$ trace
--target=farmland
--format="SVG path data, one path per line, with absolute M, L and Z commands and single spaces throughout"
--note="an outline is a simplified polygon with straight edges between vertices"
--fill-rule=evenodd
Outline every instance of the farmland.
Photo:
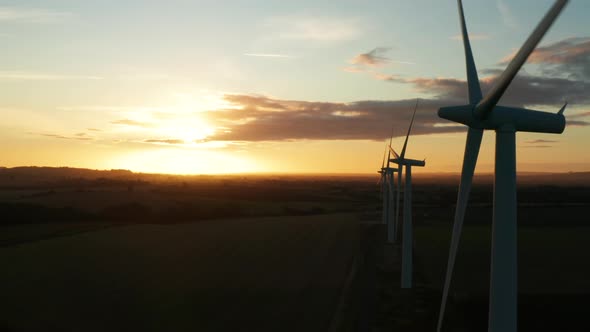
M 384 244 L 384 228 L 375 221 L 380 220 L 379 190 L 374 176 L 281 176 L 277 175 L 190 177 L 69 169 L 20 168 L 0 170 L 0 260 L 3 264 L 1 278 L 0 331 L 121 331 L 126 330 L 169 331 L 380 331 L 385 330 L 432 331 L 435 326 L 447 256 L 456 191 L 456 175 L 434 176 L 416 174 L 414 196 L 415 252 L 415 289 L 408 291 L 399 290 L 399 247 Z M 525 174 L 519 178 L 519 331 L 577 331 L 588 313 L 586 304 L 590 296 L 589 239 L 590 183 L 588 174 Z M 449 314 L 444 323 L 447 331 L 484 330 L 487 323 L 492 180 L 488 175 L 476 177 L 451 289 Z

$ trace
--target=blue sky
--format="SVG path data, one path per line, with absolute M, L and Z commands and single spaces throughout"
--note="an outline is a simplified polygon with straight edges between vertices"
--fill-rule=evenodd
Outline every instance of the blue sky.
M 121 1 L 30 1 L 0 1 L 0 40 L 3 46 L 0 55 L 0 109 L 6 111 L 5 140 L 23 147 L 46 145 L 65 151 L 61 162 L 88 167 L 93 165 L 71 157 L 89 149 L 102 160 L 130 160 L 118 156 L 150 147 L 136 142 L 172 142 L 182 139 L 174 135 L 174 123 L 187 123 L 191 114 L 225 106 L 223 96 L 229 94 L 257 95 L 274 100 L 306 102 L 349 103 L 360 101 L 395 101 L 432 97 L 443 92 L 419 86 L 415 79 L 432 80 L 436 78 L 464 80 L 464 57 L 460 39 L 456 2 L 435 0 L 397 1 Z M 481 78 L 486 76 L 485 69 L 504 68 L 499 62 L 518 48 L 553 2 L 549 0 L 465 0 L 464 4 L 475 57 Z M 296 155 L 294 149 L 314 151 L 316 145 L 353 147 L 348 155 L 354 167 L 341 167 L 342 173 L 371 171 L 375 160 L 380 160 L 382 146 L 374 135 L 347 138 L 295 137 L 261 139 L 255 143 L 234 136 L 242 152 L 250 154 L 253 165 L 248 171 L 270 171 L 274 155 L 267 153 L 278 145 Z M 572 0 L 540 45 L 550 45 L 572 37 L 587 38 L 586 1 Z M 121 125 L 156 120 L 152 113 L 166 108 L 178 117 L 161 128 L 154 123 L 140 125 L 145 131 L 121 130 Z M 21 155 L 7 160 L 10 166 L 28 162 L 54 165 L 57 161 L 46 157 L 23 159 Z M 374 64 L 353 61 L 377 48 L 385 61 Z M 145 162 L 103 162 L 97 168 L 132 168 Z M 526 74 L 544 75 L 543 63 L 525 65 Z M 293 171 L 327 171 L 327 162 L 321 166 L 301 165 Z M 585 102 L 572 105 L 572 114 L 581 114 L 588 109 Z M 450 139 L 449 149 L 462 151 L 461 138 Z M 536 106 L 552 111 L 560 101 L 550 101 Z M 579 156 L 576 161 L 582 169 L 590 164 L 589 157 Z M 416 150 L 428 155 L 427 143 L 418 140 Z M 583 126 L 572 129 L 574 135 L 586 136 Z M 187 140 L 208 137 L 201 133 L 183 136 Z M 365 160 L 372 154 L 371 162 L 356 162 L 355 152 Z M 450 170 L 456 165 L 448 161 L 441 169 Z M 525 162 L 551 163 L 548 158 L 533 162 L 525 158 Z M 405 115 L 400 118 L 398 134 L 404 125 Z M 388 125 L 376 129 L 386 136 Z M 54 141 L 76 135 L 81 139 Z M 165 171 L 166 167 L 155 167 L 153 171 Z M 387 81 L 382 79 L 392 75 L 397 79 Z M 535 137 L 525 136 L 523 140 L 533 141 Z M 171 151 L 180 147 L 166 146 Z M 216 148 L 207 148 L 211 155 Z M 291 139 L 289 146 L 283 139 Z M 292 103 L 287 108 L 296 109 Z

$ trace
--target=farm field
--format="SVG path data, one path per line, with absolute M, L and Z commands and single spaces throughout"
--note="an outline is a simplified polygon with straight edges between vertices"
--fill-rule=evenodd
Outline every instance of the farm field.
M 358 221 L 349 213 L 317 216 L 242 219 L 168 225 L 130 225 L 59 237 L 0 248 L 0 259 L 4 266 L 0 279 L 2 299 L 0 306 L 0 325 L 4 331 L 127 331 L 131 330 L 152 331 L 326 331 L 338 306 L 340 295 L 358 248 Z
M 590 227 L 574 226 L 570 227 L 521 227 L 518 236 L 519 253 L 518 288 L 519 331 L 582 331 L 587 326 L 586 317 L 590 313 L 587 303 L 590 298 L 590 267 L 587 263 L 590 259 Z M 374 331 L 396 330 L 413 331 L 435 331 L 442 292 L 451 232 L 450 228 L 441 225 L 423 224 L 415 228 L 414 247 L 414 289 L 404 290 L 399 288 L 401 251 L 399 245 L 392 248 L 382 241 L 377 247 L 376 284 L 377 298 L 375 308 L 377 318 L 373 326 Z M 465 226 L 454 271 L 443 331 L 485 331 L 487 327 L 490 260 L 490 227 L 482 225 Z M 379 255 L 385 249 L 385 254 Z
M 457 175 L 415 174 L 413 197 L 414 251 L 414 289 L 402 291 L 399 286 L 400 247 L 385 244 L 385 229 L 381 221 L 381 200 L 376 176 L 170 176 L 119 171 L 95 171 L 79 169 L 21 168 L 0 170 L 0 260 L 4 266 L 0 275 L 0 331 L 127 331 L 434 331 L 447 259 L 458 180 Z M 590 173 L 562 173 L 558 174 L 524 174 L 519 177 L 518 197 L 519 297 L 519 331 L 584 331 L 590 296 L 590 186 Z M 492 177 L 485 175 L 476 176 L 467 212 L 443 331 L 477 331 L 486 330 L 492 209 Z

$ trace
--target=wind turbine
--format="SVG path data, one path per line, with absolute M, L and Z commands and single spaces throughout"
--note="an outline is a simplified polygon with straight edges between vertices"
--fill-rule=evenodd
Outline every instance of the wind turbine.
M 381 168 L 378 172 L 381 176 L 378 183 L 382 186 L 380 188 L 382 199 L 382 224 L 387 224 L 388 214 L 388 206 L 389 202 L 387 184 L 387 174 L 385 166 L 385 160 L 387 153 L 387 145 L 386 147 L 383 156 Z
M 511 332 L 517 330 L 517 244 L 516 157 L 515 134 L 518 131 L 548 133 L 562 133 L 565 127 L 564 106 L 556 114 L 511 107 L 499 106 L 498 102 L 519 70 L 565 6 L 569 0 L 557 0 L 526 41 L 485 97 L 482 94 L 471 49 L 462 6 L 462 0 L 458 0 L 459 13 L 466 61 L 466 66 L 469 95 L 469 105 L 440 108 L 438 112 L 439 117 L 460 123 L 469 127 L 467 135 L 463 164 L 454 220 L 453 230 L 437 331 L 441 329 L 451 279 L 468 199 L 483 133 L 485 129 L 496 130 L 495 164 L 492 235 L 492 247 L 488 331 L 493 332 Z
M 399 182 L 398 185 L 398 192 L 394 192 L 394 173 L 398 172 L 398 168 L 394 168 L 390 166 L 391 150 L 387 154 L 387 165 L 385 168 L 385 152 L 381 170 L 377 172 L 382 175 L 380 179 L 381 187 L 383 198 L 383 224 L 387 224 L 387 243 L 394 243 L 396 238 L 396 226 L 398 206 L 400 204 L 395 204 L 395 197 L 399 195 Z M 392 219 L 392 212 L 394 212 L 396 217 Z M 389 144 L 390 147 L 393 136 L 393 132 Z
M 391 158 L 391 149 L 388 153 L 387 162 L 387 166 L 386 171 L 389 180 L 388 185 L 389 199 L 388 204 L 389 210 L 387 216 L 387 243 L 396 243 L 397 227 L 397 217 L 399 209 L 399 203 L 396 204 L 396 197 L 399 197 L 399 177 L 398 180 L 397 187 L 397 191 L 394 190 L 394 172 L 401 172 L 401 168 L 395 168 L 390 166 Z M 392 133 L 388 147 L 391 147 L 393 136 L 393 128 Z M 394 213 L 394 217 L 392 219 L 392 212 Z
M 412 166 L 423 167 L 425 166 L 425 161 L 405 158 L 405 156 L 408 140 L 412 127 L 418 105 L 418 99 L 416 103 L 408 131 L 402 150 L 401 155 L 398 156 L 391 146 L 389 146 L 390 151 L 394 153 L 395 158 L 390 160 L 399 165 L 398 184 L 401 179 L 402 168 L 405 167 L 406 171 L 406 176 L 404 186 L 404 192 L 403 225 L 402 229 L 403 233 L 402 238 L 402 260 L 401 283 L 401 288 L 412 288 L 412 274 L 413 264 L 412 260 L 413 248 L 412 214 L 411 207 L 412 197 L 411 199 L 412 189 L 411 174 Z

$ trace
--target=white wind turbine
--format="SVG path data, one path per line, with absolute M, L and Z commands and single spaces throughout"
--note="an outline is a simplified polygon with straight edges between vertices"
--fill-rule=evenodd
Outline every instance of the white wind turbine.
M 511 332 L 517 330 L 517 277 L 516 158 L 515 135 L 517 131 L 549 133 L 562 133 L 565 127 L 564 105 L 557 114 L 535 111 L 526 109 L 501 106 L 497 104 L 516 74 L 569 0 L 557 0 L 526 41 L 484 98 L 482 94 L 471 49 L 463 12 L 462 1 L 458 0 L 459 11 L 466 61 L 469 101 L 469 105 L 439 108 L 439 117 L 460 123 L 469 127 L 467 137 L 455 215 L 450 250 L 437 329 L 441 330 L 447 298 L 472 180 L 484 129 L 496 130 L 495 165 L 492 233 L 492 246 L 488 332 Z
M 398 187 L 400 183 L 402 171 L 405 166 L 406 172 L 406 176 L 404 186 L 404 200 L 402 233 L 402 260 L 401 283 L 401 288 L 412 288 L 412 277 L 413 265 L 412 258 L 413 250 L 412 207 L 412 189 L 411 174 L 412 166 L 425 167 L 425 160 L 417 160 L 405 158 L 407 144 L 414 120 L 418 104 L 418 100 L 416 100 L 416 104 L 405 141 L 400 155 L 397 154 L 390 145 L 389 148 L 395 157 L 391 161 L 399 165 L 398 176 Z M 399 205 L 399 192 L 398 194 L 398 207 Z

